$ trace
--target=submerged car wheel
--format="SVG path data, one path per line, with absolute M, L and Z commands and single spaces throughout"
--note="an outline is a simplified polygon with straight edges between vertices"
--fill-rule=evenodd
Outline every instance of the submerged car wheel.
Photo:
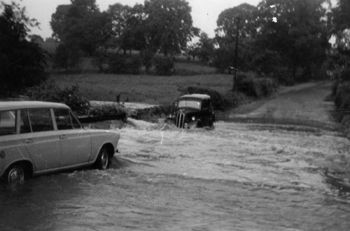
M 108 169 L 110 164 L 110 158 L 108 152 L 106 148 L 102 148 L 100 151 L 100 152 L 96 161 L 96 168 L 102 170 Z
M 15 165 L 10 168 L 7 173 L 7 182 L 10 183 L 19 183 L 23 182 L 25 178 L 25 174 L 24 170 L 21 166 L 17 165 Z

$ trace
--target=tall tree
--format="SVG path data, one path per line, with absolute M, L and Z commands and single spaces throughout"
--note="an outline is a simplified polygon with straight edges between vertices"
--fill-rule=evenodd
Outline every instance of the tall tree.
M 112 25 L 108 14 L 100 12 L 94 0 L 71 0 L 71 5 L 60 5 L 56 8 L 56 12 L 52 16 L 50 24 L 53 31 L 53 37 L 64 43 L 73 43 L 78 44 L 83 51 L 89 55 L 92 55 L 97 48 L 101 46 L 110 38 L 112 30 L 111 31 Z
M 107 12 L 111 15 L 112 21 L 112 26 L 114 42 L 115 47 L 119 48 L 123 50 L 125 55 L 127 50 L 141 50 L 145 48 L 145 33 L 146 31 L 144 27 L 145 16 L 144 9 L 143 5 L 137 3 L 134 7 L 126 6 L 119 3 L 110 6 Z
M 199 49 L 199 57 L 202 62 L 209 62 L 214 56 L 214 39 L 209 38 L 208 34 L 207 34 L 203 32 L 200 35 L 198 43 L 197 42 Z
M 235 42 L 237 27 L 238 27 L 239 36 L 241 40 L 253 40 L 257 32 L 255 25 L 256 23 L 255 13 L 257 9 L 256 7 L 245 3 L 233 8 L 227 9 L 220 13 L 217 21 L 216 38 L 220 44 L 225 45 L 230 44 Z
M 233 8 L 227 9 L 220 13 L 217 22 L 216 36 L 214 40 L 219 44 L 219 48 L 216 52 L 214 63 L 217 69 L 218 69 L 222 72 L 228 68 L 234 66 L 242 70 L 249 69 L 249 65 L 252 58 L 250 57 L 254 55 L 251 51 L 252 44 L 255 40 L 257 32 L 256 23 L 256 15 L 257 7 L 247 4 L 242 4 Z M 236 46 L 236 42 L 240 44 Z
M 148 48 L 155 50 L 160 50 L 166 56 L 170 53 L 178 53 L 186 48 L 187 44 L 193 37 L 196 33 L 198 35 L 199 30 L 193 27 L 193 23 L 191 13 L 191 8 L 186 0 L 145 0 L 146 25 L 147 37 L 146 39 Z
M 40 82 L 46 79 L 47 75 L 45 71 L 46 65 L 46 57 L 45 53 L 38 44 L 28 41 L 28 37 L 29 27 L 35 26 L 39 25 L 35 19 L 30 19 L 26 14 L 25 10 L 15 3 L 9 4 L 1 3 L 0 8 L 1 13 L 0 18 L 0 81 L 0 96 L 12 96 L 24 92 L 27 87 L 29 87 L 40 84 Z
M 350 20 L 350 2 L 346 0 L 338 0 L 337 5 L 332 11 L 333 17 L 333 26 L 332 35 L 334 35 L 336 39 L 335 44 L 335 48 L 331 54 L 332 60 L 330 68 L 335 72 L 337 77 L 349 81 L 350 79 Z
M 326 52 L 329 47 L 326 14 L 326 10 L 323 5 L 326 0 L 264 0 L 258 5 L 259 13 L 257 16 L 259 37 L 257 44 L 259 48 L 276 52 L 283 58 L 294 79 L 299 80 L 315 77 L 315 70 L 319 70 L 326 57 Z M 298 70 L 302 71 L 301 75 L 297 74 Z

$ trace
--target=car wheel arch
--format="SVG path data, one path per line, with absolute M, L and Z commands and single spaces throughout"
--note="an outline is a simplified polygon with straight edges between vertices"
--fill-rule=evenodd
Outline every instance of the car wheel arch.
M 34 172 L 34 167 L 32 162 L 28 160 L 17 160 L 19 161 L 15 161 L 8 165 L 5 171 L 4 170 L 5 175 L 4 173 L 3 178 L 6 174 L 7 175 L 10 169 L 16 166 L 20 166 L 23 170 L 25 175 L 25 179 L 26 179 L 32 176 Z
M 101 150 L 105 148 L 107 150 L 108 154 L 110 157 L 110 159 L 113 155 L 115 151 L 113 144 L 109 143 L 103 143 L 105 144 L 101 145 L 100 149 L 98 150 L 98 154 L 99 154 Z M 98 155 L 97 155 L 95 160 L 95 162 L 98 157 Z

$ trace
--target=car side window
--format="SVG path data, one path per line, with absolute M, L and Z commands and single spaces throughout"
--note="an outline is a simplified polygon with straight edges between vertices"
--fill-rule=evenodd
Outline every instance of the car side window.
M 26 133 L 30 133 L 32 132 L 30 124 L 27 110 L 21 110 L 20 115 L 20 133 L 22 134 Z
M 71 117 L 70 113 L 68 109 L 54 109 L 55 118 L 58 130 L 66 130 L 73 129 L 73 126 Z
M 15 134 L 16 134 L 16 111 L 1 111 L 0 114 L 0 136 Z
M 28 110 L 30 122 L 32 129 L 33 132 L 37 132 L 50 131 L 54 130 L 54 128 L 52 122 L 50 110 L 51 109 L 44 109 L 30 109 Z
M 210 104 L 208 100 L 203 100 L 202 103 L 202 110 L 208 110 L 210 108 Z

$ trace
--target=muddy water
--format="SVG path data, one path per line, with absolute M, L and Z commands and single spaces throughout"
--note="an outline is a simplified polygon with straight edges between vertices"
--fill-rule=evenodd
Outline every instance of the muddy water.
M 224 123 L 219 121 L 212 130 L 200 130 L 184 131 L 162 126 L 142 126 L 138 128 L 129 127 L 121 129 L 120 154 L 109 171 L 85 170 L 38 177 L 16 186 L 0 185 L 0 230 L 290 230 L 348 230 L 350 226 L 350 199 L 343 180 L 342 188 L 335 186 L 325 172 L 337 173 L 346 171 L 347 156 L 349 152 L 349 141 L 335 132 L 314 128 L 283 125 Z

